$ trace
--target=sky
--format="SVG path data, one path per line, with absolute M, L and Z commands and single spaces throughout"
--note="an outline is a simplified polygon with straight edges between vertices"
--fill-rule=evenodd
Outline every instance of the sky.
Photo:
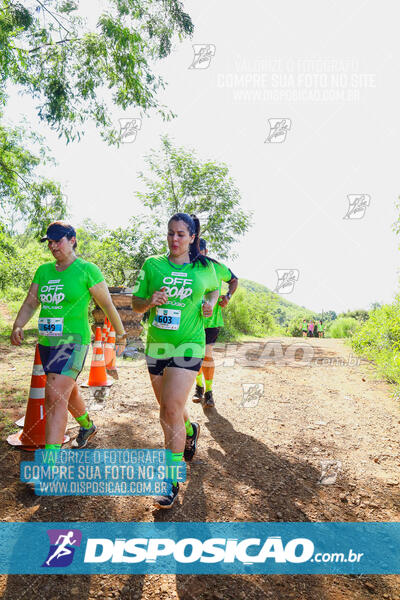
M 284 298 L 314 311 L 368 309 L 373 302 L 391 303 L 398 289 L 399 240 L 391 229 L 397 214 L 395 203 L 399 195 L 398 173 L 399 99 L 398 7 L 394 0 L 387 0 L 384 11 L 378 3 L 354 0 L 344 3 L 334 0 L 278 3 L 250 0 L 246 5 L 225 0 L 183 1 L 195 27 L 193 38 L 175 43 L 171 55 L 154 66 L 168 84 L 158 99 L 178 116 L 168 123 L 154 112 L 143 118 L 135 140 L 122 144 L 119 149 L 106 146 L 93 125 L 88 125 L 82 141 L 67 145 L 37 120 L 34 101 L 11 90 L 7 118 L 15 124 L 24 114 L 35 130 L 45 135 L 58 166 L 46 169 L 46 175 L 61 182 L 68 201 L 72 222 L 77 225 L 86 218 L 114 227 L 126 225 L 128 218 L 145 212 L 134 192 L 144 189 L 136 174 L 145 168 L 144 157 L 160 146 L 160 135 L 168 134 L 176 145 L 195 150 L 199 159 L 225 162 L 241 194 L 241 208 L 253 212 L 253 225 L 234 248 L 239 258 L 226 262 L 236 275 L 279 290 Z M 139 111 L 112 109 L 114 120 L 140 118 Z M 85 12 L 93 25 L 104 2 L 90 3 Z M 281 288 L 282 278 L 291 271 L 294 284 Z M 206 59 L 197 61 L 203 51 Z

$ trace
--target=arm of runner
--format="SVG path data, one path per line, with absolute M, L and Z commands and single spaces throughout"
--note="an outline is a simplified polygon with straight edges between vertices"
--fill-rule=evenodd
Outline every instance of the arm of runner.
M 14 323 L 10 339 L 12 345 L 20 346 L 24 338 L 23 328 L 33 315 L 37 309 L 40 303 L 37 297 L 38 289 L 38 283 L 32 283 L 25 299 L 18 313 Z
M 118 312 L 112 301 L 108 288 L 104 280 L 89 288 L 89 292 L 108 318 L 110 321 L 116 333 L 116 351 L 117 357 L 121 355 L 126 344 L 126 334 Z
M 226 295 L 222 296 L 219 302 L 219 305 L 223 308 L 227 305 L 231 297 L 234 293 L 236 290 L 238 286 L 238 278 L 234 277 L 228 283 L 229 287 L 228 292 Z
M 143 298 L 136 296 L 132 296 L 132 306 L 133 310 L 139 313 L 143 313 L 155 306 L 159 306 L 164 304 L 168 302 L 168 297 L 165 290 L 167 288 L 163 287 L 159 290 L 156 290 L 151 297 L 147 298 Z
M 212 316 L 213 310 L 218 300 L 219 294 L 219 290 L 218 289 L 206 294 L 204 297 L 204 301 L 202 305 L 203 315 L 204 317 L 208 317 Z

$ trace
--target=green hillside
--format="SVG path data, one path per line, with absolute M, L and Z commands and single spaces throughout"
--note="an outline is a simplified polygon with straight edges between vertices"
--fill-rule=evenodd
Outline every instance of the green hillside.
M 263 285 L 253 281 L 245 279 L 240 279 L 240 286 L 253 293 L 258 294 L 265 298 L 265 301 L 270 313 L 278 325 L 285 328 L 294 320 L 299 318 L 303 319 L 314 318 L 318 318 L 318 315 L 312 311 L 287 300 L 280 295 L 271 291 L 270 289 Z

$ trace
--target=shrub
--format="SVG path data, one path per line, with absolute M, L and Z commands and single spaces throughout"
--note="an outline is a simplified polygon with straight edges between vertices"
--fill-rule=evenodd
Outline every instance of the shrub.
M 389 382 L 400 385 L 400 296 L 397 295 L 394 303 L 390 305 L 385 305 L 370 312 L 369 320 L 356 332 L 352 339 L 352 348 L 357 354 L 361 354 L 376 363 L 379 375 L 385 377 Z
M 358 320 L 354 318 L 350 317 L 343 317 L 339 318 L 332 322 L 327 332 L 327 336 L 333 338 L 345 338 L 352 337 L 356 331 L 360 328 L 360 324 Z
M 239 287 L 225 309 L 223 309 L 223 316 L 225 325 L 223 331 L 221 331 L 221 339 L 225 340 L 237 338 L 241 334 L 259 337 L 269 334 L 276 330 L 276 324 L 269 310 L 269 306 L 265 301 L 264 295 L 258 294 Z

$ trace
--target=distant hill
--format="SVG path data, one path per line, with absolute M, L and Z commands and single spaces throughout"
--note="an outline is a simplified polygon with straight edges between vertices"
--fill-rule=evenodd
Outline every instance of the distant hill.
M 268 288 L 262 284 L 241 278 L 239 284 L 241 286 L 247 290 L 258 294 L 265 295 L 265 300 L 277 324 L 286 327 L 292 319 L 299 317 L 305 318 L 307 319 L 316 316 L 314 312 L 287 300 L 283 296 L 273 292 Z

